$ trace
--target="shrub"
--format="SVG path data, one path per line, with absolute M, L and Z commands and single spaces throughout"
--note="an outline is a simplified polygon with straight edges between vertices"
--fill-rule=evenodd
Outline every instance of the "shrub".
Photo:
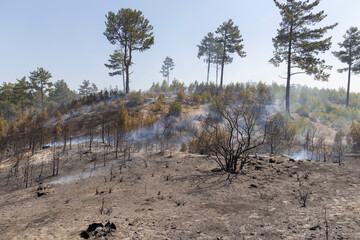
M 297 114 L 298 112 L 299 116 L 304 117 L 309 117 L 310 115 L 310 111 L 304 106 L 300 106 L 297 111 Z
M 188 147 L 186 142 L 183 142 L 181 145 L 180 152 L 186 152 Z
M 176 116 L 180 116 L 180 115 L 182 111 L 182 106 L 180 102 L 179 101 L 175 101 L 171 103 L 169 109 L 169 114 L 172 115 Z
M 181 102 L 183 102 L 185 100 L 186 96 L 186 95 L 181 89 L 177 94 L 177 99 Z
M 141 95 L 141 91 L 137 91 L 139 92 L 131 92 L 128 97 L 129 101 L 128 104 L 131 106 L 135 106 L 143 104 L 143 99 Z
M 201 98 L 199 94 L 195 94 L 193 97 L 193 103 L 197 106 L 201 105 L 200 104 Z
M 151 110 L 154 112 L 158 112 L 163 111 L 164 107 L 162 102 L 161 101 L 157 101 L 157 102 L 151 105 Z

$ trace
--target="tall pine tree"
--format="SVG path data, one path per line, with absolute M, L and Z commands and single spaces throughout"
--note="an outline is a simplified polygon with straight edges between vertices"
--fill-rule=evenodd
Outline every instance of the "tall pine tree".
M 209 84 L 209 77 L 210 69 L 210 65 L 212 62 L 216 53 L 216 43 L 215 38 L 213 33 L 210 32 L 201 40 L 200 45 L 197 45 L 198 49 L 198 53 L 197 57 L 200 59 L 202 57 L 204 57 L 204 62 L 208 63 L 207 64 L 207 84 Z
M 48 92 L 52 86 L 52 84 L 49 80 L 52 76 L 50 72 L 47 71 L 42 68 L 37 68 L 37 70 L 30 72 L 30 76 L 29 77 L 31 81 L 31 87 L 37 91 L 38 92 L 40 92 L 41 100 L 41 104 L 43 110 L 44 108 L 44 101 L 46 94 L 46 92 Z
M 331 66 L 326 65 L 324 60 L 317 57 L 317 55 L 330 49 L 331 45 L 331 37 L 323 38 L 324 34 L 329 30 L 334 28 L 337 24 L 316 28 L 312 27 L 323 20 L 327 15 L 322 11 L 313 14 L 313 10 L 320 2 L 320 0 L 316 0 L 312 2 L 308 0 L 303 1 L 299 0 L 286 0 L 286 3 L 281 3 L 276 0 L 274 0 L 275 5 L 280 9 L 282 20 L 280 27 L 277 31 L 277 36 L 273 38 L 274 52 L 274 57 L 269 61 L 276 66 L 278 66 L 283 62 L 287 63 L 286 101 L 286 112 L 290 115 L 290 85 L 291 77 L 296 74 L 305 73 L 309 75 L 314 75 L 315 79 L 318 80 L 327 81 L 329 76 L 325 71 L 327 69 L 331 69 Z M 292 71 L 297 68 L 299 70 Z
M 125 92 L 129 93 L 130 72 L 130 68 L 132 61 L 132 57 L 133 51 L 137 51 L 142 52 L 150 48 L 154 43 L 154 38 L 152 30 L 153 28 L 149 23 L 149 21 L 143 15 L 141 11 L 129 9 L 130 8 L 125 9 L 123 8 L 116 13 L 110 11 L 106 16 L 106 29 L 104 34 L 107 38 L 111 44 L 118 44 L 120 48 L 124 49 L 123 62 L 125 67 L 126 81 L 126 87 Z
M 221 70 L 220 85 L 220 89 L 221 89 L 223 85 L 223 81 L 224 67 L 225 63 L 231 63 L 233 58 L 229 55 L 235 53 L 237 53 L 240 57 L 244 57 L 247 55 L 246 54 L 243 50 L 243 43 L 242 45 L 243 40 L 239 30 L 238 26 L 234 25 L 233 21 L 230 19 L 226 22 L 224 22 L 221 26 L 220 25 L 216 31 L 216 33 L 220 36 L 216 37 L 216 41 L 221 45 L 222 52 L 221 61 Z
M 124 56 L 124 55 L 122 52 L 122 50 L 115 50 L 113 54 L 109 55 L 110 58 L 108 59 L 109 63 L 104 65 L 111 70 L 114 70 L 111 72 L 109 72 L 109 76 L 111 76 L 122 75 L 123 83 L 123 89 L 124 93 L 126 89 L 125 78 L 125 68 L 123 60 Z
M 352 27 L 346 31 L 343 42 L 339 43 L 340 48 L 345 50 L 335 51 L 332 53 L 343 63 L 347 64 L 347 67 L 339 69 L 337 71 L 341 73 L 347 71 L 348 73 L 347 95 L 346 100 L 346 107 L 350 106 L 349 105 L 349 101 L 350 83 L 351 75 L 352 73 L 356 74 L 360 73 L 360 30 L 356 27 Z
M 160 73 L 162 73 L 163 77 L 167 79 L 168 86 L 169 85 L 170 85 L 169 81 L 170 71 L 174 69 L 175 65 L 173 59 L 167 56 L 163 62 L 163 63 Z

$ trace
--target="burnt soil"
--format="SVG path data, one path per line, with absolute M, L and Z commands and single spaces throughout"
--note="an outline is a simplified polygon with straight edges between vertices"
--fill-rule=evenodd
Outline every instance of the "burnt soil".
M 299 161 L 289 162 L 286 156 L 269 157 L 265 156 L 253 158 L 245 168 L 243 174 L 227 174 L 216 170 L 217 165 L 209 157 L 175 152 L 172 157 L 154 151 L 150 154 L 139 153 L 120 170 L 118 162 L 109 156 L 105 168 L 100 160 L 91 176 L 51 186 L 47 184 L 62 177 L 69 176 L 93 167 L 93 157 L 84 155 L 80 161 L 76 154 L 70 152 L 65 160 L 61 161 L 60 176 L 45 178 L 38 182 L 32 181 L 30 187 L 24 188 L 22 181 L 17 180 L 17 188 L 12 178 L 6 185 L 11 159 L 0 164 L 0 239 L 82 239 L 79 234 L 94 222 L 103 223 L 110 221 L 116 225 L 116 230 L 100 239 L 267 239 L 326 239 L 325 209 L 326 207 L 329 239 L 360 239 L 360 188 L 359 159 L 346 160 L 343 165 L 331 163 Z M 306 207 L 302 207 L 301 197 L 307 194 Z M 110 182 L 110 167 L 113 163 L 113 177 Z M 37 155 L 46 154 L 48 150 L 42 150 Z M 49 171 L 51 162 L 44 164 Z M 45 193 L 38 196 L 38 192 Z M 34 162 L 34 167 L 39 168 Z

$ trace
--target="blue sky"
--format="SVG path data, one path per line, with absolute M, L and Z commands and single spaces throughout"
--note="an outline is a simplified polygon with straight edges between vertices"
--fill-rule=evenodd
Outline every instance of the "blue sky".
M 164 80 L 159 72 L 166 56 L 172 57 L 176 65 L 170 76 L 188 84 L 195 80 L 206 81 L 206 64 L 197 58 L 197 45 L 208 32 L 214 32 L 219 25 L 231 18 L 239 28 L 244 39 L 244 48 L 248 57 L 242 58 L 235 56 L 232 64 L 225 66 L 224 84 L 232 82 L 262 81 L 268 83 L 274 82 L 285 83 L 279 76 L 286 72 L 285 64 L 277 68 L 268 63 L 273 51 L 272 41 L 280 22 L 280 15 L 272 0 L 195 0 L 170 1 L 166 0 L 75 0 L 50 1 L 46 0 L 17 0 L 9 1 L 1 0 L 0 5 L 0 82 L 13 82 L 18 78 L 25 76 L 38 67 L 42 67 L 51 72 L 53 76 L 52 81 L 64 79 L 72 89 L 77 89 L 85 78 L 103 88 L 116 85 L 121 86 L 120 76 L 114 77 L 108 76 L 108 69 L 103 65 L 116 47 L 108 42 L 103 33 L 105 29 L 105 15 L 110 11 L 117 11 L 122 8 L 133 8 L 141 11 L 154 27 L 155 44 L 148 51 L 134 54 L 132 72 L 130 86 L 131 90 L 148 89 L 152 83 Z M 322 0 L 317 10 L 324 10 L 328 16 L 322 24 L 340 23 L 328 36 L 333 36 L 333 45 L 331 50 L 338 50 L 337 44 L 350 26 L 360 26 L 360 0 Z M 337 74 L 336 69 L 344 66 L 329 52 L 323 55 L 329 65 L 334 65 L 329 82 L 318 82 L 305 75 L 295 75 L 291 82 L 311 86 L 331 88 L 346 87 L 346 74 Z M 354 75 L 351 90 L 360 93 L 360 77 Z M 211 68 L 210 80 L 215 82 L 215 69 Z

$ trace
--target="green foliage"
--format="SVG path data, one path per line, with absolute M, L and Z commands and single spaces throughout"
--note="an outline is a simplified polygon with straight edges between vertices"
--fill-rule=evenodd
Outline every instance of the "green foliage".
M 144 102 L 142 97 L 141 90 L 136 92 L 131 92 L 128 96 L 128 102 L 129 106 L 133 106 L 142 105 Z
M 298 116 L 304 117 L 308 117 L 310 116 L 310 112 L 305 105 L 301 105 L 297 110 L 296 112 L 300 115 Z
M 200 95 L 197 93 L 193 96 L 193 99 L 192 100 L 195 105 L 198 106 L 200 105 L 201 99 Z
M 41 99 L 41 104 L 43 110 L 44 108 L 44 101 L 46 96 L 46 92 L 48 92 L 51 90 L 52 84 L 49 80 L 52 76 L 50 72 L 47 71 L 42 68 L 36 68 L 38 69 L 30 73 L 30 74 L 29 78 L 31 82 L 31 88 L 37 91 L 40 95 Z
M 183 102 L 186 98 L 186 93 L 185 95 L 184 91 L 180 90 L 177 94 L 177 100 L 181 102 Z
M 173 59 L 167 56 L 163 62 L 163 63 L 160 73 L 162 73 L 163 77 L 167 79 L 168 85 L 169 83 L 169 81 L 170 71 L 174 69 L 175 63 L 174 65 Z
M 96 87 L 95 83 L 90 83 L 90 81 L 88 80 L 83 80 L 83 81 L 78 90 L 79 90 L 79 96 L 82 97 L 86 97 L 92 94 L 96 94 L 98 90 L 97 85 Z
M 176 116 L 180 116 L 182 112 L 182 105 L 179 101 L 175 101 L 171 103 L 169 109 L 169 114 L 172 115 Z
M 53 101 L 59 105 L 62 103 L 65 104 L 70 102 L 78 98 L 76 93 L 69 88 L 67 84 L 64 80 L 59 80 L 54 83 L 52 91 L 49 94 L 49 100 L 52 101 Z
M 231 54 L 235 53 L 241 57 L 245 57 L 247 55 L 246 54 L 243 50 L 243 43 L 242 45 L 243 40 L 239 30 L 238 26 L 234 25 L 234 23 L 230 18 L 228 21 L 223 23 L 222 25 L 217 28 L 216 33 L 219 35 L 216 37 L 216 41 L 220 44 L 221 48 L 222 50 L 223 48 L 221 59 L 221 71 L 220 84 L 220 88 L 222 88 L 223 84 L 223 80 L 224 64 L 227 63 L 231 63 L 232 59 Z
M 169 92 L 170 90 L 170 88 L 167 81 L 165 80 L 164 80 L 161 86 L 161 92 Z
M 323 11 L 316 13 L 311 12 L 320 2 L 320 0 L 311 1 L 291 0 L 287 0 L 283 4 L 276 0 L 274 0 L 275 5 L 279 8 L 282 21 L 280 27 L 277 31 L 277 36 L 273 38 L 274 52 L 274 57 L 269 61 L 276 66 L 279 66 L 281 62 L 286 62 L 288 66 L 287 70 L 286 101 L 286 110 L 289 115 L 290 113 L 290 80 L 292 75 L 304 72 L 309 75 L 314 75 L 316 80 L 320 80 L 327 81 L 329 76 L 330 75 L 324 71 L 332 67 L 325 64 L 325 61 L 316 56 L 318 53 L 322 53 L 330 49 L 331 45 L 331 37 L 323 39 L 324 34 L 329 30 L 334 28 L 337 24 L 316 28 L 311 28 L 308 26 L 314 26 L 323 20 L 326 16 Z M 302 70 L 293 72 L 291 71 L 295 68 Z
M 149 24 L 149 20 L 145 19 L 141 11 L 129 9 L 130 8 L 125 9 L 123 8 L 116 13 L 110 11 L 106 16 L 106 29 L 104 33 L 110 43 L 114 45 L 117 44 L 124 50 L 124 58 L 123 63 L 125 67 L 126 80 L 125 87 L 125 92 L 129 94 L 129 81 L 130 83 L 129 77 L 130 73 L 129 68 L 132 63 L 132 51 L 138 51 L 142 52 L 150 48 L 154 43 L 154 38 L 152 30 L 154 28 Z
M 121 50 L 116 49 L 113 54 L 109 55 L 110 58 L 108 59 L 109 63 L 110 64 L 104 64 L 105 66 L 111 70 L 113 70 L 113 72 L 109 72 L 109 76 L 111 76 L 122 75 L 125 69 L 123 63 L 124 55 Z
M 164 106 L 162 102 L 163 101 L 157 101 L 157 102 L 151 105 L 151 110 L 154 112 L 159 112 L 164 110 Z
M 219 49 L 219 45 L 216 41 L 213 33 L 210 32 L 201 40 L 200 45 L 197 45 L 198 49 L 198 53 L 197 57 L 199 58 L 204 57 L 204 62 L 206 62 L 208 66 L 207 71 L 207 84 L 209 84 L 209 80 L 210 66 L 211 63 L 216 63 L 216 59 L 217 60 L 219 55 L 217 50 Z
M 171 84 L 170 86 L 170 90 L 172 91 L 176 91 L 176 92 L 180 91 L 184 91 L 185 89 L 184 83 L 180 83 L 177 79 L 174 79 Z
M 344 41 L 340 43 L 339 42 L 339 47 L 345 49 L 340 51 L 335 51 L 333 52 L 334 56 L 338 58 L 342 63 L 346 63 L 348 67 L 339 69 L 337 71 L 341 73 L 347 71 L 348 73 L 348 83 L 347 92 L 346 105 L 348 108 L 349 104 L 349 99 L 350 85 L 351 73 L 355 73 L 356 74 L 360 73 L 360 32 L 357 27 L 351 27 L 350 29 L 346 31 L 346 35 L 344 35 Z
M 201 102 L 202 104 L 209 103 L 211 100 L 211 94 L 210 94 L 207 92 L 203 92 L 201 96 Z

